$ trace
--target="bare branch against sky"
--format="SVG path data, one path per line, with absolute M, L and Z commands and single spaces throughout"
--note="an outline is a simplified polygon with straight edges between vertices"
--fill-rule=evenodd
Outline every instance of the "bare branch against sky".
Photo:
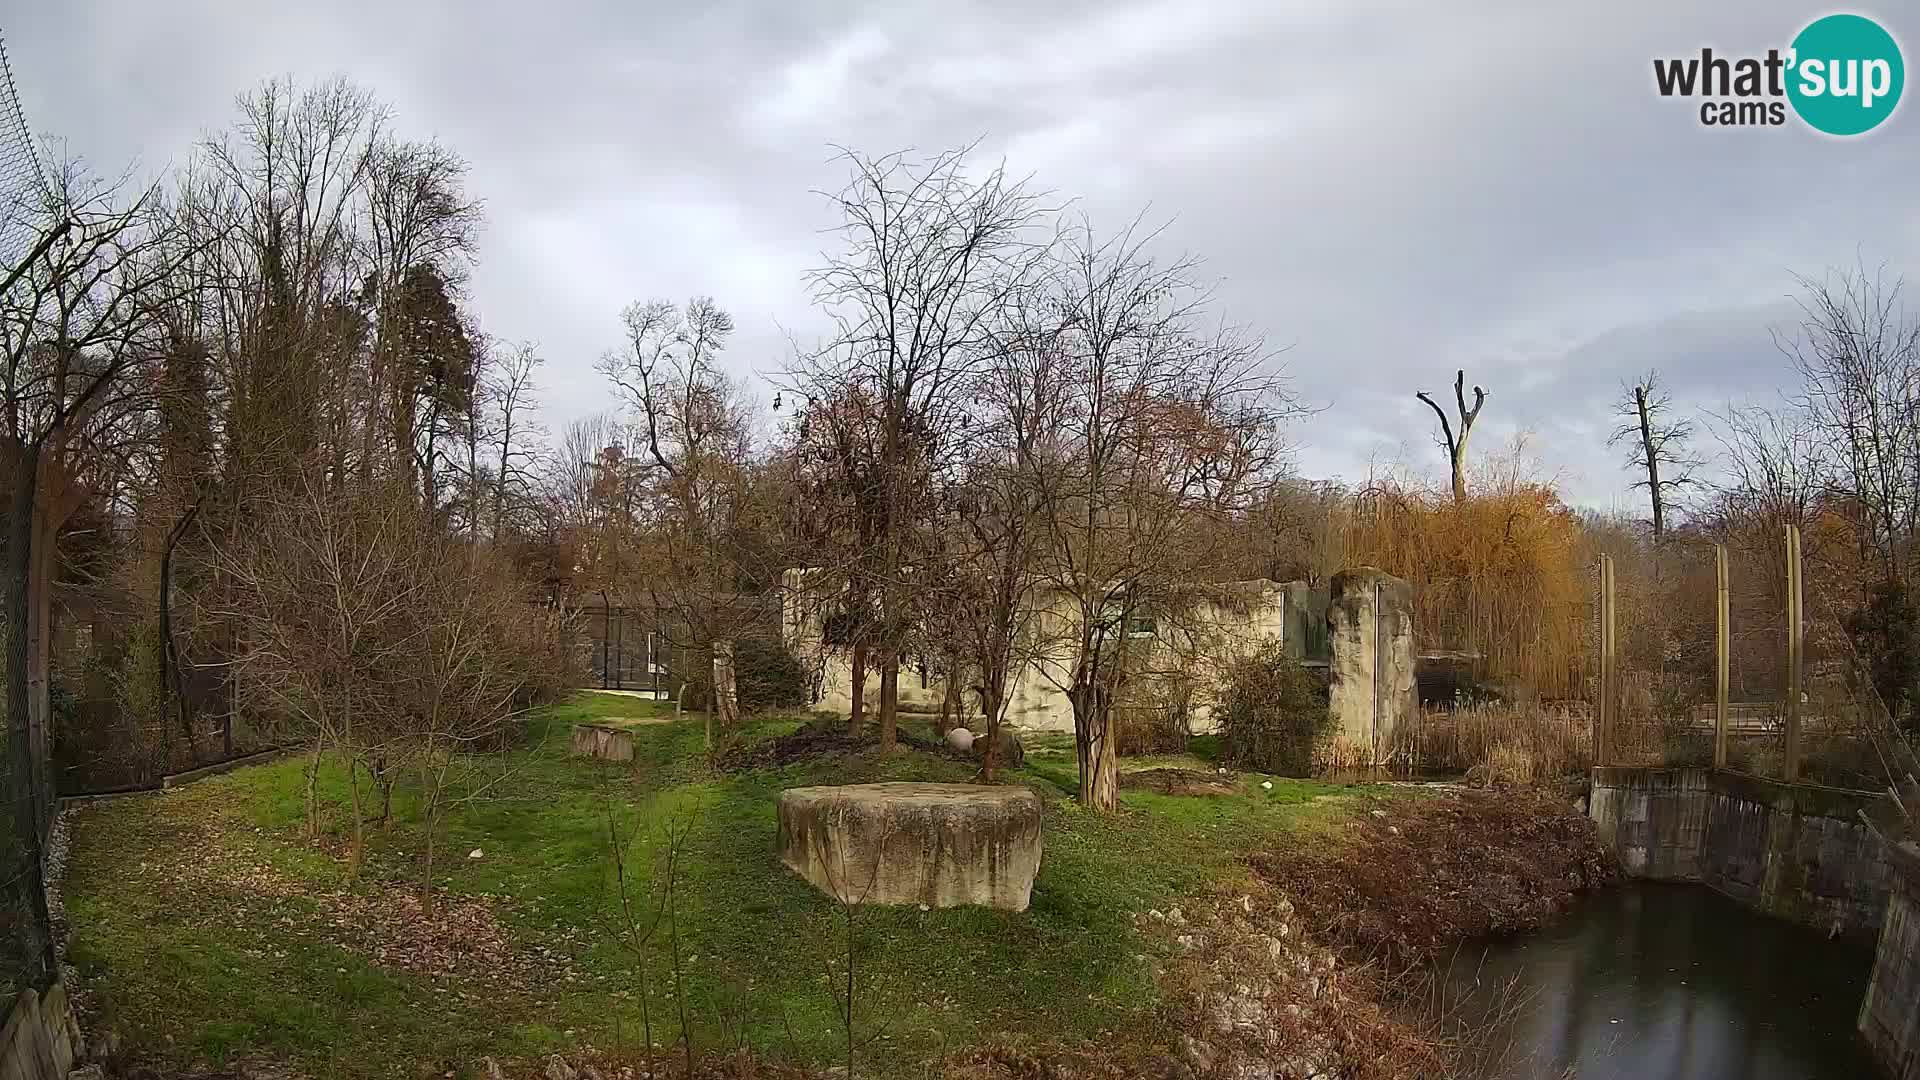
M 1908 102 L 1883 130 L 1843 143 L 1801 128 L 1711 133 L 1654 88 L 1648 61 L 1700 47 L 1764 51 L 1810 17 L 1799 0 L 1604 6 L 1568 19 L 1560 5 L 1267 4 L 1241 0 L 1092 4 L 789 5 L 737 2 L 652 10 L 593 0 L 527 15 L 511 7 L 371 2 L 284 6 L 243 20 L 212 0 L 14 5 L 4 27 L 23 106 L 37 128 L 106 170 L 132 159 L 155 174 L 233 118 L 233 94 L 276 75 L 309 83 L 340 74 L 382 93 L 406 128 L 460 148 L 488 218 L 469 288 L 497 337 L 539 344 L 553 428 L 605 406 L 592 365 L 633 296 L 719 296 L 739 323 L 725 361 L 734 374 L 777 371 L 803 346 L 832 336 L 803 280 L 836 222 L 813 190 L 837 188 L 843 170 L 831 147 L 940 149 L 980 141 L 978 157 L 1065 194 L 1097 221 L 1127 220 L 1146 206 L 1167 254 L 1201 253 L 1222 314 L 1283 344 L 1296 390 L 1323 410 L 1296 431 L 1304 473 L 1358 479 L 1373 462 L 1408 463 L 1446 482 L 1428 444 L 1432 415 L 1405 390 L 1463 366 L 1500 395 L 1475 444 L 1499 448 L 1524 430 L 1574 501 L 1633 512 L 1643 501 L 1604 444 L 1613 422 L 1595 403 L 1650 367 L 1662 371 L 1678 411 L 1767 398 L 1786 366 L 1768 331 L 1797 324 L 1795 275 L 1838 265 L 1920 265 L 1920 214 L 1909 195 L 1920 161 L 1920 116 Z M 1487 62 L 1488 27 L 1498 25 L 1499 62 Z

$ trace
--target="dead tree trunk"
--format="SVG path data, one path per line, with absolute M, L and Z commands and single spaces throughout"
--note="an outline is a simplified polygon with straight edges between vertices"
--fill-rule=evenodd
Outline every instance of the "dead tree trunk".
M 172 560 L 178 544 L 198 514 L 204 501 L 204 495 L 193 503 L 169 531 L 165 539 L 159 566 L 158 598 L 160 686 L 165 713 L 176 710 L 181 730 L 191 749 L 193 734 L 192 718 L 189 711 L 172 624 Z M 164 731 L 170 718 L 164 714 L 160 719 Z
M 1653 539 L 1657 542 L 1664 536 L 1664 500 L 1659 471 L 1659 450 L 1655 442 L 1649 409 L 1647 386 L 1642 385 L 1634 387 L 1634 397 L 1647 473 L 1651 506 Z
M 1487 394 L 1480 386 L 1474 386 L 1474 403 L 1470 409 L 1466 404 L 1464 390 L 1464 369 L 1458 369 L 1454 386 L 1459 428 L 1456 434 L 1446 412 L 1424 391 L 1417 392 L 1416 397 L 1426 403 L 1435 413 L 1441 426 L 1441 445 L 1448 457 L 1450 472 L 1450 484 L 1453 497 L 1457 502 L 1466 499 L 1465 468 L 1468 441 L 1471 428 L 1479 415 Z
M 734 642 L 729 639 L 717 639 L 712 642 L 712 690 L 706 744 L 708 750 L 713 749 L 715 736 L 713 717 L 717 717 L 718 728 L 722 735 L 737 730 L 739 719 L 739 703 L 734 662 Z
M 883 666 L 880 673 L 879 732 L 880 747 L 883 752 L 893 751 L 897 743 L 897 724 L 899 653 L 892 648 L 887 648 L 883 653 Z
M 936 734 L 943 737 L 960 722 L 960 673 L 956 665 L 949 668 L 946 680 L 940 709 L 936 723 Z

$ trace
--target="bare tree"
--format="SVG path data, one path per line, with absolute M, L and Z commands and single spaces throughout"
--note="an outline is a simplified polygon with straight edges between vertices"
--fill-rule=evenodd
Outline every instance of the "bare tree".
M 1799 410 L 1729 405 L 1714 416 L 1714 434 L 1722 449 L 1719 460 L 1728 475 L 1719 493 L 1719 512 L 1762 523 L 1777 535 L 1779 527 L 1788 524 L 1804 526 L 1810 521 L 1829 474 L 1825 443 Z
M 340 79 L 300 90 L 287 81 L 267 83 L 238 99 L 239 120 L 229 132 L 205 140 L 191 181 L 201 216 L 219 223 L 217 376 L 223 391 L 223 513 L 216 515 L 215 528 L 238 516 L 255 487 L 287 487 L 302 468 L 373 474 L 379 410 L 361 394 L 348 393 L 368 333 L 357 296 L 367 272 L 357 228 L 363 217 L 372 155 L 388 113 L 370 94 Z
M 657 631 L 675 650 L 711 660 L 711 674 L 700 681 L 707 687 L 706 744 L 714 748 L 716 709 L 724 720 L 732 719 L 731 678 L 732 640 L 760 621 L 776 568 L 757 564 L 751 550 L 733 544 L 738 533 L 761 509 L 754 496 L 752 429 L 741 391 L 719 368 L 719 359 L 735 326 L 731 316 L 710 298 L 698 297 L 682 308 L 661 300 L 631 304 L 623 313 L 628 339 L 624 350 L 607 354 L 598 365 L 632 412 L 645 455 L 647 512 L 636 539 L 637 585 L 652 601 Z
M 1688 446 L 1696 431 L 1692 420 L 1672 415 L 1671 395 L 1660 384 L 1657 371 L 1650 371 L 1637 384 L 1623 387 L 1614 411 L 1620 422 L 1608 440 L 1609 447 L 1627 446 L 1627 467 L 1644 476 L 1630 486 L 1647 491 L 1650 503 L 1652 534 L 1657 543 L 1666 532 L 1666 519 L 1675 495 L 1695 484 L 1694 471 L 1700 463 Z
M 1479 385 L 1473 386 L 1474 402 L 1470 409 L 1467 405 L 1464 392 L 1464 369 L 1457 371 L 1454 385 L 1458 430 L 1456 434 L 1445 410 L 1425 391 L 1416 391 L 1416 396 L 1430 407 L 1438 419 L 1441 431 L 1438 443 L 1448 457 L 1450 476 L 1450 487 L 1455 500 L 1464 500 L 1466 496 L 1465 470 L 1468 441 L 1472 427 L 1481 412 L 1487 394 Z
M 531 343 L 522 343 L 496 354 L 488 375 L 484 397 L 491 410 L 489 431 L 494 483 L 491 494 L 491 536 L 496 544 L 502 541 L 511 513 L 524 506 L 531 493 L 536 441 L 542 432 L 537 416 L 539 407 L 537 374 L 544 361 Z
M 530 624 L 545 617 L 519 603 L 511 573 L 492 552 L 429 535 L 424 550 L 439 557 L 421 561 L 418 588 L 406 612 L 413 624 L 402 645 L 413 657 L 395 676 L 398 704 L 393 752 L 416 763 L 421 777 L 420 826 L 423 836 L 420 886 L 423 912 L 432 913 L 436 896 L 433 883 L 438 832 L 450 807 L 481 795 L 508 774 L 476 765 L 476 754 L 499 746 L 530 679 L 523 642 L 541 637 L 544 629 Z
M 999 764 L 1000 736 L 1013 688 L 1045 651 L 1048 635 L 1042 625 L 1045 585 L 1036 563 L 1047 539 L 1047 492 L 1040 473 L 1064 388 L 1064 372 L 1054 363 L 1063 330 L 1044 290 L 1006 296 L 1002 312 L 990 323 L 992 349 L 971 390 L 976 404 L 964 431 L 966 447 L 944 489 L 952 522 L 944 561 L 929 579 L 932 602 L 927 605 L 930 638 L 944 643 L 948 697 L 942 713 L 960 713 L 959 688 L 965 683 L 976 697 L 986 740 L 982 771 L 990 782 Z
M 1900 581 L 1911 575 L 1916 527 L 1920 522 L 1920 321 L 1906 311 L 1902 298 L 1903 280 L 1878 271 L 1870 275 L 1863 269 L 1800 280 L 1802 319 L 1797 335 L 1775 338 L 1804 380 L 1801 395 L 1794 403 L 1822 444 L 1830 468 L 1829 487 L 1853 502 L 1861 519 L 1862 551 L 1875 556 L 1887 580 Z
M 309 836 L 318 836 L 317 777 L 325 754 L 336 751 L 349 761 L 351 822 L 349 874 L 357 873 L 364 846 L 364 817 L 356 764 L 385 750 L 406 731 L 403 717 L 418 698 L 407 690 L 421 674 L 418 618 L 446 552 L 435 540 L 432 521 L 401 479 L 369 492 L 323 488 L 306 480 L 298 490 L 256 503 L 255 526 L 244 535 L 226 537 L 215 552 L 216 563 L 230 583 L 213 615 L 234 625 L 239 646 L 235 661 L 246 674 L 247 703 L 263 713 L 290 718 L 308 748 L 307 825 Z
M 145 412 L 148 382 L 133 374 L 159 352 L 163 310 L 179 277 L 174 268 L 181 257 L 152 188 L 127 193 L 124 183 L 102 182 L 70 163 L 56 169 L 34 217 L 38 234 L 25 262 L 7 269 L 0 311 L 0 487 L 9 491 L 5 530 L 5 603 L 0 605 L 0 650 L 9 741 L 8 798 L 23 859 L 16 909 L 22 921 L 29 977 L 37 981 L 47 973 L 45 904 L 39 892 L 40 824 L 50 808 L 53 791 L 49 766 L 51 607 L 57 534 L 84 499 L 103 452 L 128 434 L 128 418 Z
M 936 511 L 928 481 L 937 456 L 951 449 L 951 428 L 963 411 L 963 386 L 987 353 L 985 326 L 1004 298 L 1028 282 L 1045 246 L 1035 234 L 1045 214 L 1039 196 L 995 167 L 976 179 L 967 169 L 971 146 L 917 160 L 904 153 L 872 158 L 849 151 L 842 155 L 852 174 L 846 188 L 828 196 L 842 216 L 843 249 L 809 274 L 816 299 L 836 325 L 827 345 L 801 357 L 792 387 L 811 403 L 862 399 L 872 403 L 877 436 L 849 464 L 871 490 L 873 558 L 854 565 L 864 594 L 872 599 L 880 672 L 879 733 L 883 749 L 894 746 L 900 662 L 911 624 L 916 537 Z
M 1130 231 L 1103 242 L 1083 225 L 1064 242 L 1050 285 L 1055 330 L 1032 356 L 1037 378 L 1058 379 L 1057 389 L 1045 396 L 1044 437 L 1026 452 L 1025 472 L 1042 493 L 1046 541 L 1035 561 L 1044 582 L 1064 608 L 1064 624 L 1038 668 L 1066 692 L 1074 712 L 1082 803 L 1112 811 L 1118 802 L 1118 752 L 1113 707 L 1154 631 L 1154 619 L 1175 617 L 1202 591 L 1202 570 L 1211 553 L 1192 526 L 1199 518 L 1241 509 L 1284 456 L 1278 425 L 1300 407 L 1271 370 L 1263 342 L 1231 331 L 1205 333 L 1200 326 L 1208 294 L 1193 284 L 1191 262 L 1157 263 L 1144 250 L 1149 239 Z
M 862 385 L 849 383 L 825 398 L 809 398 L 795 413 L 786 455 L 800 499 L 786 521 L 786 529 L 806 556 L 808 586 L 792 599 L 820 618 L 823 647 L 848 653 L 851 680 L 848 734 L 859 737 L 866 721 L 866 694 L 871 656 L 878 625 L 873 594 L 878 535 L 884 512 L 884 488 L 876 478 L 881 426 L 878 404 Z

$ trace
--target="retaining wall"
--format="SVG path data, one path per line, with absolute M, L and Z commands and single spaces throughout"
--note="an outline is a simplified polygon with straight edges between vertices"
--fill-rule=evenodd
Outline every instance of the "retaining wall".
M 1920 1080 L 1920 850 L 1910 841 L 1888 846 L 1889 862 L 1893 869 L 1893 886 L 1877 949 L 1873 973 L 1858 1016 L 1857 1027 L 1875 1058 L 1888 1075 L 1899 1080 Z
M 1595 768 L 1589 811 L 1602 841 L 1615 851 L 1627 875 L 1655 880 L 1700 882 L 1756 910 L 1828 932 L 1870 940 L 1886 919 L 1893 878 L 1885 846 L 1860 817 L 1883 802 L 1882 796 L 1805 784 L 1789 784 L 1709 768 Z

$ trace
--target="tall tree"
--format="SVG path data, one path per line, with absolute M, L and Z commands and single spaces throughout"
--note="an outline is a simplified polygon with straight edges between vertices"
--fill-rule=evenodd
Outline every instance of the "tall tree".
M 1113 708 L 1150 643 L 1154 620 L 1177 617 L 1199 594 L 1213 553 L 1196 521 L 1242 509 L 1283 458 L 1279 424 L 1300 407 L 1269 367 L 1263 342 L 1229 331 L 1203 331 L 1206 293 L 1193 282 L 1191 262 L 1159 263 L 1146 253 L 1147 240 L 1130 231 L 1105 242 L 1083 225 L 1063 242 L 1048 286 L 1051 327 L 1029 359 L 1035 379 L 1058 380 L 1045 396 L 1040 437 L 1024 452 L 1026 472 L 1041 494 L 1046 539 L 1035 560 L 1043 582 L 1066 605 L 1065 620 L 1039 669 L 1065 690 L 1073 709 L 1082 803 L 1108 812 L 1118 806 L 1118 757 Z
M 1793 402 L 1820 444 L 1828 468 L 1825 480 L 1832 491 L 1852 501 L 1861 520 L 1861 549 L 1879 564 L 1884 580 L 1904 581 L 1911 577 L 1920 552 L 1915 536 L 1920 530 L 1920 321 L 1903 306 L 1903 279 L 1861 270 L 1832 274 L 1823 279 L 1801 278 L 1803 319 L 1797 333 L 1777 342 L 1802 376 L 1802 390 Z
M 529 508 L 532 497 L 537 441 L 544 431 L 539 420 L 538 371 L 545 361 L 530 342 L 494 351 L 483 382 L 483 398 L 489 410 L 485 432 L 494 473 L 488 513 L 491 537 L 496 544 L 502 542 L 510 522 Z
M 968 170 L 969 147 L 920 160 L 899 153 L 874 159 L 851 152 L 843 155 L 851 174 L 847 187 L 829 197 L 842 217 L 843 249 L 809 274 L 816 299 L 836 325 L 827 345 L 802 358 L 794 387 L 812 402 L 871 400 L 878 427 L 865 460 L 852 466 L 874 486 L 873 559 L 860 564 L 861 592 L 873 601 L 880 680 L 879 721 L 882 746 L 891 749 L 895 738 L 899 668 L 910 627 L 916 538 L 934 512 L 927 479 L 937 457 L 952 450 L 950 431 L 964 411 L 963 387 L 988 353 L 986 325 L 1006 296 L 1030 280 L 1043 246 L 1035 232 L 1045 213 L 1038 195 L 997 167 L 976 178 Z
M 161 318 L 182 252 L 174 245 L 153 188 L 130 194 L 69 164 L 57 170 L 34 217 L 38 238 L 22 265 L 7 268 L 0 300 L 0 486 L 10 494 L 5 520 L 4 604 L 0 604 L 0 654 L 9 750 L 7 794 L 15 837 L 27 858 L 14 884 L 15 907 L 24 932 L 26 969 L 35 984 L 50 978 L 45 900 L 40 887 L 40 829 L 53 797 L 49 767 L 51 604 L 57 534 L 86 497 L 87 476 L 102 448 L 123 433 L 126 415 L 143 412 L 150 380 L 136 377 L 142 364 L 161 354 Z
M 1677 493 L 1695 484 L 1693 473 L 1700 461 L 1690 453 L 1689 444 L 1695 432 L 1693 421 L 1672 415 L 1671 396 L 1660 383 L 1657 371 L 1650 371 L 1638 383 L 1623 388 L 1614 410 L 1620 422 L 1609 439 L 1609 447 L 1627 447 L 1627 467 L 1638 474 L 1631 487 L 1647 491 L 1650 504 L 1652 535 L 1656 542 L 1664 538 L 1668 512 Z
M 1473 386 L 1474 402 L 1470 408 L 1466 403 L 1464 389 L 1464 369 L 1456 371 L 1454 386 L 1458 429 L 1457 434 L 1445 410 L 1425 391 L 1416 391 L 1416 397 L 1427 404 L 1435 414 L 1440 424 L 1439 444 L 1448 458 L 1451 490 L 1455 501 L 1466 499 L 1466 456 L 1470 432 L 1482 409 L 1487 393 L 1478 385 Z
M 628 337 L 624 349 L 607 354 L 598 365 L 632 413 L 648 478 L 648 514 L 636 539 L 636 554 L 642 561 L 634 585 L 646 592 L 659 619 L 654 631 L 678 652 L 727 664 L 732 639 L 758 622 L 778 570 L 753 563 L 734 539 L 755 511 L 750 424 L 739 389 L 718 366 L 734 327 L 733 318 L 710 298 L 695 297 L 682 308 L 661 300 L 631 304 L 623 314 Z M 706 741 L 714 745 L 716 711 L 728 708 L 717 678 L 700 680 L 708 687 Z

